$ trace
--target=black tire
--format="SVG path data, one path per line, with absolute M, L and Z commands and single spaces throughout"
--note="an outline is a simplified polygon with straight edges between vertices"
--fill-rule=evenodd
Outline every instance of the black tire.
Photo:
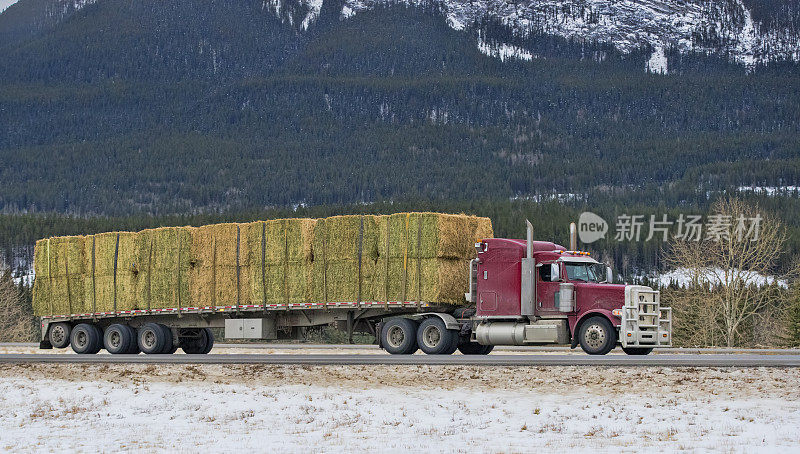
M 628 355 L 647 355 L 652 352 L 653 348 L 632 347 L 629 347 L 621 349 Z
M 65 348 L 70 345 L 71 324 L 64 322 L 50 324 L 48 331 L 48 339 L 53 348 Z
M 165 340 L 164 349 L 159 353 L 166 354 L 172 354 L 177 350 L 178 346 L 174 344 L 173 336 L 171 328 L 163 324 L 157 324 L 162 330 L 164 334 Z
M 180 338 L 180 348 L 187 354 L 207 354 L 213 347 L 213 340 L 214 342 L 213 334 L 209 328 L 202 328 L 198 330 L 198 337 L 186 337 Z
M 417 323 L 412 320 L 405 318 L 393 318 L 383 324 L 381 332 L 381 344 L 386 351 L 391 354 L 414 354 L 418 349 L 417 340 Z
M 204 348 L 202 352 L 200 353 L 204 354 L 208 354 L 212 350 L 214 343 L 215 339 L 214 338 L 213 333 L 210 328 L 204 328 L 203 330 L 206 334 L 206 343 Z
M 128 332 L 131 337 L 132 341 L 129 346 L 129 349 L 124 353 L 129 354 L 139 354 L 140 350 L 138 344 L 137 334 L 136 330 L 128 325 L 121 325 L 124 329 L 128 331 Z
M 71 330 L 70 341 L 73 351 L 79 354 L 95 354 L 102 348 L 102 338 L 100 329 L 91 324 L 81 323 L 76 326 Z
M 147 323 L 137 330 L 137 340 L 140 351 L 149 354 L 158 354 L 164 352 L 166 341 L 166 337 L 162 328 L 157 323 Z
M 579 340 L 581 347 L 587 354 L 594 355 L 604 355 L 611 351 L 616 345 L 616 331 L 611 323 L 607 318 L 600 316 L 594 316 L 585 320 L 581 325 L 579 329 Z
M 434 355 L 452 354 L 458 346 L 458 332 L 456 331 L 447 329 L 444 322 L 438 317 L 433 316 L 426 319 L 420 324 L 417 330 L 417 343 L 419 347 L 424 353 Z
M 137 340 L 126 325 L 118 324 L 111 324 L 105 331 L 103 338 L 103 344 L 105 349 L 112 354 L 126 354 L 130 351 L 131 347 Z
M 458 350 L 465 355 L 487 355 L 493 350 L 494 346 L 492 345 L 483 345 L 473 342 L 469 342 L 458 346 Z

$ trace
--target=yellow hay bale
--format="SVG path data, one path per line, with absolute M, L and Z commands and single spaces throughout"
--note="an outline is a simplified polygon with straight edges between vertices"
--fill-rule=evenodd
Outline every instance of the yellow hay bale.
M 195 306 L 225 306 L 250 304 L 248 261 L 250 252 L 247 246 L 247 230 L 244 224 L 227 223 L 203 226 L 192 230 L 192 255 L 195 261 L 189 272 L 191 299 Z
M 461 304 L 467 283 L 468 259 L 474 256 L 474 241 L 492 236 L 491 222 L 487 218 L 433 213 L 399 213 L 385 216 L 363 215 L 330 217 L 325 219 L 291 219 L 210 225 L 197 228 L 177 227 L 151 229 L 138 232 L 112 232 L 82 237 L 62 237 L 37 241 L 35 252 L 34 310 L 37 315 L 100 312 L 119 310 L 309 302 L 410 301 L 450 304 Z
M 246 224 L 247 238 L 247 246 L 250 251 L 249 269 L 250 287 L 250 300 L 255 304 L 279 304 L 305 302 L 311 301 L 311 280 L 312 248 L 315 220 L 309 219 L 282 219 L 280 220 L 262 221 Z
M 34 314 L 41 315 L 56 313 L 67 314 L 80 312 L 84 298 L 84 294 L 82 282 L 83 264 L 83 250 L 84 236 L 59 237 L 37 241 L 35 255 L 35 272 L 38 277 L 34 285 Z
M 197 264 L 197 260 L 193 255 L 193 233 L 195 229 L 190 227 L 168 227 L 166 228 L 150 229 L 139 232 L 137 238 L 140 264 L 136 290 L 136 305 L 130 309 L 146 309 L 186 307 L 193 304 L 193 299 L 189 291 L 191 278 L 190 274 Z

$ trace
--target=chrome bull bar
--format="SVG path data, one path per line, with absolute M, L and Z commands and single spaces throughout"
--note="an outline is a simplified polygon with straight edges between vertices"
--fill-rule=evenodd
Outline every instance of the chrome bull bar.
M 619 336 L 622 347 L 672 347 L 672 315 L 671 308 L 660 306 L 660 292 L 645 286 L 628 285 L 625 289 L 624 305 L 622 309 Z

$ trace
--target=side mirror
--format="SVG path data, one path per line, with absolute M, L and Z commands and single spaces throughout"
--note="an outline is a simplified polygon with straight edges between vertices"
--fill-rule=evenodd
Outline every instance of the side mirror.
M 560 267 L 558 263 L 552 263 L 554 264 L 550 264 L 551 269 L 550 272 L 550 276 L 551 282 L 556 282 L 561 280 L 560 271 Z
M 613 283 L 613 273 L 612 268 L 607 266 L 606 269 L 606 283 Z

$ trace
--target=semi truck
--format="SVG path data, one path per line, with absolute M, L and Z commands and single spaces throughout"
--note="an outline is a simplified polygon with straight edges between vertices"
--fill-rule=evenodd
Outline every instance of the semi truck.
M 570 225 L 570 249 L 552 242 L 534 240 L 532 224 L 526 220 L 527 239 L 486 238 L 475 243 L 475 255 L 469 264 L 469 274 L 463 307 L 429 301 L 395 301 L 313 302 L 165 308 L 47 316 L 41 317 L 41 349 L 72 347 L 77 354 L 92 354 L 104 349 L 113 354 L 170 354 L 181 348 L 186 354 L 207 354 L 215 344 L 212 328 L 222 329 L 227 339 L 269 340 L 301 338 L 307 329 L 332 324 L 347 331 L 350 339 L 355 331 L 375 335 L 379 347 L 391 354 L 412 354 L 420 350 L 427 354 L 452 354 L 457 351 L 469 355 L 489 354 L 495 346 L 558 345 L 580 346 L 589 355 L 604 355 L 619 345 L 629 355 L 646 355 L 655 348 L 672 346 L 672 310 L 661 305 L 659 292 L 646 286 L 614 284 L 612 269 L 578 249 L 575 223 Z

